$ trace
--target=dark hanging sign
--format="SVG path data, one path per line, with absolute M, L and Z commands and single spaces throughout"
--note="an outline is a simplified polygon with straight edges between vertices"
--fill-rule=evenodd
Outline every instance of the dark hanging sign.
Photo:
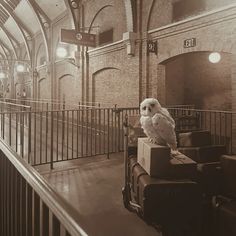
M 195 47 L 196 45 L 196 38 L 192 38 L 184 40 L 184 48 L 186 48 Z
M 155 53 L 157 56 L 157 41 L 148 40 L 147 43 L 147 52 L 150 53 Z
M 66 43 L 79 45 L 91 47 L 96 47 L 96 36 L 95 34 L 91 34 L 82 32 L 78 32 L 75 30 L 61 29 L 60 41 Z

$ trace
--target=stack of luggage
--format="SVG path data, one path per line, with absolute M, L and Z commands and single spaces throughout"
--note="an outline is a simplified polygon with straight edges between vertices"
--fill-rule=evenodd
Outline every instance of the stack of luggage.
M 178 134 L 178 150 L 183 154 L 171 157 L 169 148 L 152 144 L 145 138 L 140 138 L 136 140 L 134 145 L 129 142 L 128 149 L 128 173 L 131 195 L 136 204 L 140 206 L 139 213 L 142 218 L 147 222 L 152 224 L 161 225 L 165 236 L 217 235 L 221 236 L 225 235 L 230 236 L 236 235 L 236 201 L 236 184 L 232 181 L 236 179 L 236 158 L 225 156 L 226 148 L 224 145 L 212 145 L 210 132 L 205 130 L 197 130 L 184 132 Z M 135 131 L 143 136 L 140 127 L 136 126 Z M 214 227 L 217 223 L 218 228 Z M 224 231 L 228 233 L 220 233 Z
M 219 193 L 215 196 L 213 198 L 214 219 L 215 227 L 215 234 L 213 235 L 220 236 L 232 236 L 236 235 L 236 156 L 223 155 L 220 160 L 221 166 L 222 171 L 221 186 Z
M 220 162 L 220 157 L 226 153 L 226 149 L 225 145 L 213 145 L 211 142 L 211 135 L 209 131 L 205 130 L 197 130 L 178 134 L 179 151 L 183 153 L 189 157 L 197 163 L 197 176 L 196 181 L 199 185 L 201 189 L 202 195 L 202 206 L 203 210 L 202 215 L 202 235 L 215 235 L 216 231 L 215 230 L 214 213 L 212 207 L 212 198 L 220 192 L 222 176 L 222 172 Z
M 147 138 L 139 138 L 137 155 L 129 155 L 129 180 L 131 187 L 132 195 L 135 200 L 141 207 L 140 214 L 146 222 L 153 224 L 161 225 L 163 228 L 164 235 L 183 236 L 199 235 L 201 222 L 201 192 L 199 186 L 196 182 L 197 166 L 196 162 L 184 155 L 179 155 L 172 158 L 170 154 L 170 149 L 171 148 L 150 143 Z

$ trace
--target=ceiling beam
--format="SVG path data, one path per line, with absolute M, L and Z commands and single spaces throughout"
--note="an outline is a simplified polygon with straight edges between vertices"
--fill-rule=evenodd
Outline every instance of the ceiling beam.
M 12 17 L 17 26 L 21 33 L 26 49 L 28 57 L 31 61 L 31 52 L 27 38 L 28 35 L 31 39 L 32 37 L 32 36 L 28 29 L 26 28 L 22 22 L 12 11 L 10 7 L 7 3 L 2 0 L 0 0 L 0 4 L 4 10 L 8 13 L 8 15 Z
M 9 37 L 13 42 L 16 47 L 19 47 L 20 45 L 19 41 L 11 34 L 12 33 L 8 31 L 4 25 L 2 25 L 0 26 L 2 29 Z
M 0 27 L 5 34 L 12 48 L 14 56 L 15 56 L 15 59 L 18 59 L 18 57 L 16 49 L 11 37 L 9 34 L 9 32 L 4 28 L 6 27 L 1 27 L 0 25 Z
M 81 6 L 80 0 L 64 0 L 65 3 L 68 9 L 70 9 L 70 13 L 72 17 L 74 26 L 77 31 L 79 30 L 79 19 L 80 15 L 79 13 L 79 9 Z
M 50 28 L 51 22 L 51 21 L 49 17 L 46 14 L 35 1 L 36 0 L 27 0 L 28 3 L 32 9 L 39 24 L 40 28 L 43 38 L 46 51 L 46 59 L 49 63 L 50 59 L 49 44 L 49 35 L 47 35 L 47 31 L 46 31 L 49 26 Z M 44 18 L 44 22 L 43 20 Z
M 8 54 L 7 54 L 5 45 L 3 41 L 1 39 L 0 42 L 0 47 L 2 50 L 5 58 L 8 59 L 9 59 Z M 6 61 L 6 62 L 9 66 L 9 61 L 7 60 Z

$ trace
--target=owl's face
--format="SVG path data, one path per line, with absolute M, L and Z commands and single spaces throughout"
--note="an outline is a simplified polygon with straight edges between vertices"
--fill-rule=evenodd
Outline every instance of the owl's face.
M 142 116 L 147 116 L 151 117 L 155 114 L 159 112 L 160 112 L 161 108 L 161 106 L 157 99 L 152 98 L 148 98 L 144 100 L 140 105 L 140 112 Z

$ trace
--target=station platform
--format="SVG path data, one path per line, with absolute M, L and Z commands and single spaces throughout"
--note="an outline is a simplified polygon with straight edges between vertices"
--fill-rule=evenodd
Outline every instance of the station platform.
M 36 168 L 59 194 L 65 198 L 70 204 L 78 210 L 78 214 L 80 214 L 82 227 L 90 236 L 161 236 L 153 227 L 148 225 L 134 213 L 129 212 L 123 205 L 122 194 L 121 190 L 124 182 L 124 174 L 123 153 L 117 153 L 111 155 L 109 160 L 106 156 L 99 156 L 60 163 L 55 163 L 55 169 L 51 171 L 44 166 L 40 166 Z

